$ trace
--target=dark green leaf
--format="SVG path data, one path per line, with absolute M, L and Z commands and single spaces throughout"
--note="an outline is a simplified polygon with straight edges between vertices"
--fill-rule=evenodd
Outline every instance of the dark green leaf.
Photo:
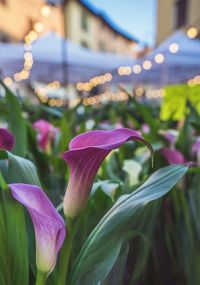
M 167 193 L 181 178 L 186 172 L 188 168 L 186 166 L 178 165 L 174 165 L 163 168 L 157 171 L 136 191 L 130 194 L 121 196 L 107 214 L 102 219 L 92 232 L 86 241 L 75 263 L 71 279 L 71 284 L 86 284 L 95 285 L 99 282 L 102 282 L 108 273 L 108 268 L 112 268 L 117 257 L 117 249 L 120 249 L 122 243 L 127 237 L 127 233 L 131 229 L 133 222 L 133 218 L 141 208 L 151 201 L 158 199 Z M 107 263 L 106 267 L 100 265 Z

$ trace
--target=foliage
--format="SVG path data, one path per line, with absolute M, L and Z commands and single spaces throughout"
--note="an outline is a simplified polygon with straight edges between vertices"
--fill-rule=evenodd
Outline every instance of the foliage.
M 186 117 L 183 125 L 170 120 L 166 121 L 159 121 L 159 108 L 152 105 L 143 104 L 133 98 L 121 103 L 114 102 L 99 106 L 84 106 L 80 105 L 68 110 L 64 109 L 54 111 L 43 106 L 33 107 L 19 100 L 6 87 L 6 96 L 0 99 L 0 123 L 6 124 L 16 138 L 17 144 L 12 153 L 0 150 L 0 284 L 10 284 L 30 285 L 35 284 L 36 275 L 35 260 L 35 245 L 34 234 L 31 220 L 20 204 L 12 199 L 7 184 L 19 182 L 40 185 L 63 216 L 62 204 L 69 175 L 69 171 L 61 158 L 61 154 L 67 149 L 69 141 L 75 136 L 90 129 L 111 129 L 119 125 L 142 131 L 144 123 L 149 125 L 150 131 L 142 134 L 152 145 L 154 149 L 154 167 L 152 168 L 148 150 L 138 143 L 127 143 L 119 151 L 115 151 L 106 158 L 99 171 L 89 201 L 87 208 L 80 218 L 77 223 L 69 266 L 68 284 L 101 284 L 160 285 L 171 284 L 196 285 L 200 284 L 200 278 L 198 267 L 200 260 L 199 198 L 198 189 L 200 185 L 198 160 L 196 155 L 192 152 L 192 144 L 200 133 L 198 113 L 190 112 L 184 113 Z M 163 146 L 169 147 L 169 142 L 160 134 L 159 130 L 177 129 L 179 133 L 176 144 L 176 148 L 183 153 L 188 162 L 193 161 L 193 166 L 187 172 L 187 165 L 169 165 L 160 151 Z M 52 143 L 50 151 L 46 152 L 40 149 L 37 143 L 37 134 L 32 125 L 36 120 L 41 118 L 46 119 L 56 127 L 60 129 L 60 133 Z M 46 282 L 50 285 L 56 285 L 59 269 L 59 259 L 57 265 Z M 134 165 L 140 165 L 137 177 L 132 177 L 125 164 L 129 159 L 132 163 L 134 172 Z

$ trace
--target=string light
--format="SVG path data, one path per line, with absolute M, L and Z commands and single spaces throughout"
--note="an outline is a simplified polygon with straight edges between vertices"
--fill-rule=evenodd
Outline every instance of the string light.
M 125 75 L 125 67 L 122 66 L 118 68 L 118 73 L 120 76 Z
M 144 93 L 144 89 L 141 87 L 139 87 L 135 89 L 135 95 L 139 97 L 141 97 Z
M 152 64 L 151 61 L 147 60 L 146 59 L 143 63 L 143 65 L 142 65 L 145 70 L 150 70 L 152 68 Z
M 179 45 L 176 43 L 171 43 L 169 46 L 169 50 L 170 52 L 175 54 L 176 53 L 179 51 Z
M 51 7 L 49 5 L 45 4 L 41 7 L 41 10 L 40 11 L 42 16 L 46 17 L 50 15 L 51 13 Z
M 141 65 L 137 64 L 133 66 L 133 73 L 137 74 L 141 73 L 142 69 Z
M 10 86 L 12 85 L 13 81 L 11 77 L 6 77 L 6 79 L 5 77 L 3 81 L 5 85 Z
M 200 85 L 200 75 L 196 75 L 196 76 L 190 79 L 190 81 L 189 79 L 187 83 L 189 87 L 192 87 L 196 85 Z
M 146 97 L 149 99 L 156 99 L 164 97 L 166 95 L 166 91 L 163 89 L 148 89 L 146 92 Z
M 128 100 L 128 96 L 127 93 L 123 92 L 105 92 L 99 95 L 96 95 L 91 97 L 85 98 L 82 101 L 83 105 L 87 106 L 92 105 L 103 103 L 109 101 L 124 101 Z
M 34 30 L 38 33 L 42 33 L 44 30 L 44 26 L 42 22 L 36 22 L 34 25 Z
M 198 34 L 198 29 L 195 27 L 190 27 L 187 31 L 187 36 L 192 39 L 196 38 Z
M 157 64 L 160 64 L 164 62 L 165 58 L 163 54 L 161 53 L 159 53 L 155 55 L 154 59 Z
M 78 82 L 76 85 L 76 89 L 79 91 L 89 91 L 94 87 L 98 85 L 103 84 L 107 82 L 110 82 L 112 79 L 112 74 L 110 73 L 104 73 L 106 74 L 102 75 L 91 78 L 89 82 Z

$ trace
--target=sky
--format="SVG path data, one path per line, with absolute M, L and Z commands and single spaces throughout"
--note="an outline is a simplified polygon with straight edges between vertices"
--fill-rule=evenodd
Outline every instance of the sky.
M 92 4 L 98 8 L 106 12 L 111 19 L 118 25 L 125 30 L 143 42 L 149 45 L 154 45 L 155 41 L 156 31 L 156 0 L 87 0 Z

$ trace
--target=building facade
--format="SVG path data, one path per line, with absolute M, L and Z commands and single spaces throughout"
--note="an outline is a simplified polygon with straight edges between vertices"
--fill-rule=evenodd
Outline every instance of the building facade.
M 157 36 L 156 43 L 159 44 L 168 37 L 177 29 L 181 28 L 185 26 L 191 26 L 196 25 L 200 26 L 200 0 L 157 0 Z
M 76 43 L 96 51 L 105 51 L 112 52 L 117 54 L 126 55 L 134 55 L 134 48 L 137 44 L 137 40 L 133 36 L 129 35 L 123 31 L 122 32 L 118 26 L 117 28 L 106 15 L 100 11 L 97 10 L 85 1 L 80 1 L 68 0 L 65 5 L 65 17 L 66 37 Z
M 96 51 L 112 52 L 121 55 L 138 56 L 134 50 L 137 45 L 137 40 L 132 36 L 123 31 L 118 27 L 103 13 L 92 6 L 85 0 L 78 0 L 52 1 L 54 0 L 49 1 L 48 5 L 42 0 L 0 0 L 0 39 L 4 41 L 23 41 L 28 32 L 32 30 L 37 32 L 39 36 L 48 32 L 53 31 L 69 39 L 73 42 Z
M 0 0 L 0 39 L 4 41 L 14 41 L 16 42 L 23 41 L 27 33 L 31 30 L 39 29 L 38 36 L 49 31 L 54 31 L 59 34 L 63 34 L 62 20 L 61 13 L 61 9 L 59 6 L 55 7 L 51 6 L 49 10 L 45 5 L 43 0 Z M 46 8 L 46 13 L 45 10 L 45 6 Z

